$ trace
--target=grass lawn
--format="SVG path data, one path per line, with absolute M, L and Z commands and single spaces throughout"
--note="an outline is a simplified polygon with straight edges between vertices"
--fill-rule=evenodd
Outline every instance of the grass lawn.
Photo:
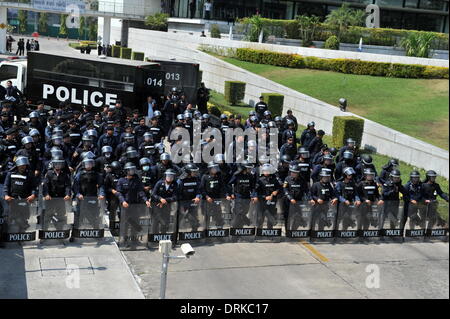
M 449 81 L 438 79 L 415 79 L 393 78 L 346 74 L 334 72 L 305 69 L 294 69 L 244 62 L 233 58 L 219 57 L 225 61 L 274 81 L 288 87 L 336 106 L 340 97 L 345 97 L 348 102 L 348 110 L 359 115 L 447 150 L 449 141 Z
M 235 114 L 241 114 L 244 119 L 248 118 L 248 112 L 254 108 L 241 104 L 238 106 L 232 106 L 227 103 L 223 95 L 217 92 L 212 91 L 211 94 L 210 102 L 214 104 L 224 105 L 226 108 L 228 110 Z M 383 166 L 387 163 L 390 158 L 387 156 L 379 154 L 370 153 L 373 159 L 374 164 L 377 170 L 378 174 L 381 172 Z M 411 171 L 417 168 L 410 165 L 404 162 L 400 161 L 400 166 L 399 168 L 402 174 L 402 180 L 404 185 L 409 179 L 409 175 Z M 449 207 L 447 203 L 444 200 L 440 199 L 440 208 L 439 210 L 442 216 L 448 219 Z M 438 176 L 437 181 L 440 185 L 443 191 L 448 194 L 449 192 L 449 181 L 441 176 Z M 327 135 L 324 138 L 324 143 L 328 144 L 329 146 L 333 146 L 332 137 L 333 136 Z M 300 136 L 305 127 L 300 124 L 296 136 Z M 421 175 L 422 179 L 425 177 L 425 170 L 421 169 L 418 169 Z

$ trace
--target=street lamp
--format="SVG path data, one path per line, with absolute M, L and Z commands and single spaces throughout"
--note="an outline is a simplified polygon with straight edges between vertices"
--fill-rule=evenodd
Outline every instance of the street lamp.
M 182 256 L 170 256 L 170 252 L 172 247 L 172 243 L 171 240 L 161 240 L 159 243 L 159 250 L 162 254 L 161 280 L 160 285 L 160 299 L 165 299 L 166 286 L 167 280 L 167 272 L 170 259 L 185 259 L 189 258 L 195 254 L 195 251 L 190 244 L 186 243 L 181 245 L 181 249 L 183 254 Z

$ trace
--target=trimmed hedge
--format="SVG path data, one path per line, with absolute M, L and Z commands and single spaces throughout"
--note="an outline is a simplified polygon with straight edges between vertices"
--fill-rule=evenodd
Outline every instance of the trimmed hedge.
M 284 95 L 279 94 L 275 93 L 264 93 L 260 94 L 264 97 L 264 101 L 268 104 L 268 108 L 271 112 L 273 117 L 277 116 L 281 116 L 282 114 L 284 99 Z
M 339 72 L 349 74 L 393 77 L 406 78 L 449 78 L 448 68 L 440 67 L 417 65 L 364 61 L 353 59 L 327 59 L 309 56 L 305 57 L 294 54 L 281 53 L 263 50 L 258 50 L 246 48 L 238 48 L 236 51 L 236 57 L 238 60 L 260 64 L 265 64 L 284 67 L 317 69 L 321 70 Z
M 235 105 L 239 102 L 243 100 L 245 96 L 245 88 L 246 84 L 245 82 L 237 81 L 225 81 L 225 88 L 224 93 L 226 101 L 228 101 L 231 105 Z
M 120 58 L 125 59 L 131 59 L 132 53 L 132 49 L 130 48 L 121 47 L 120 54 Z
M 356 141 L 357 145 L 361 145 L 362 138 L 364 127 L 364 119 L 352 116 L 335 116 L 333 119 L 333 127 L 332 131 L 333 145 L 336 147 L 340 147 L 345 144 L 346 139 L 352 138 Z
M 340 34 L 340 39 L 341 43 L 347 43 L 358 44 L 361 37 L 363 38 L 363 43 L 367 45 L 398 46 L 402 38 L 406 38 L 413 33 L 422 33 L 428 31 L 407 30 L 401 29 L 379 28 L 369 28 L 357 26 L 350 26 L 348 29 Z M 299 24 L 298 20 L 282 20 L 261 18 L 261 21 L 268 35 L 273 35 L 281 38 L 296 39 L 300 39 Z M 337 30 L 322 22 L 317 28 L 315 32 L 314 41 L 326 41 L 330 36 L 335 35 Z M 433 32 L 436 36 L 436 40 L 433 42 L 432 49 L 449 50 L 449 34 L 443 33 Z M 240 19 L 244 25 L 249 22 L 249 18 Z
M 120 46 L 112 45 L 112 57 L 120 58 L 121 51 L 121 47 Z
M 144 53 L 142 52 L 137 52 L 133 51 L 131 57 L 132 60 L 144 61 Z

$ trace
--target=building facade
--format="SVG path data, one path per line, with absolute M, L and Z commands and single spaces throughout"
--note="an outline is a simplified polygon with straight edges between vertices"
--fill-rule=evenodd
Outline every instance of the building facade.
M 247 17 L 258 13 L 267 18 L 278 19 L 293 19 L 298 15 L 306 14 L 310 15 L 314 14 L 324 19 L 328 13 L 338 8 L 345 2 L 354 8 L 363 9 L 369 4 L 377 4 L 380 8 L 380 26 L 386 28 L 409 29 L 442 32 L 448 33 L 449 16 L 448 12 L 449 6 L 449 0 L 335 0 L 293 0 L 289 1 L 273 0 L 211 0 L 212 4 L 212 19 L 217 20 L 231 21 L 237 18 Z M 167 4 L 170 8 L 171 15 L 185 18 L 189 17 L 189 3 L 193 0 L 169 0 Z M 196 10 L 195 17 L 199 18 L 204 16 L 203 0 L 194 0 L 196 3 Z

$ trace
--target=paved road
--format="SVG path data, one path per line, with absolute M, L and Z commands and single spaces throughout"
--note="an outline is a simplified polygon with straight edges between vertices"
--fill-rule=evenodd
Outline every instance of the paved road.
M 196 247 L 196 255 L 188 260 L 176 261 L 170 264 L 166 298 L 189 298 L 193 299 L 226 298 L 449 298 L 449 256 L 448 243 L 422 243 L 338 244 L 282 243 L 230 243 Z M 140 285 L 147 298 L 159 298 L 161 255 L 157 250 L 141 252 L 124 252 L 134 272 L 140 279 Z M 370 267 L 378 267 L 380 276 L 379 288 L 366 288 L 366 277 L 374 274 Z M 175 253 L 181 254 L 179 248 Z

